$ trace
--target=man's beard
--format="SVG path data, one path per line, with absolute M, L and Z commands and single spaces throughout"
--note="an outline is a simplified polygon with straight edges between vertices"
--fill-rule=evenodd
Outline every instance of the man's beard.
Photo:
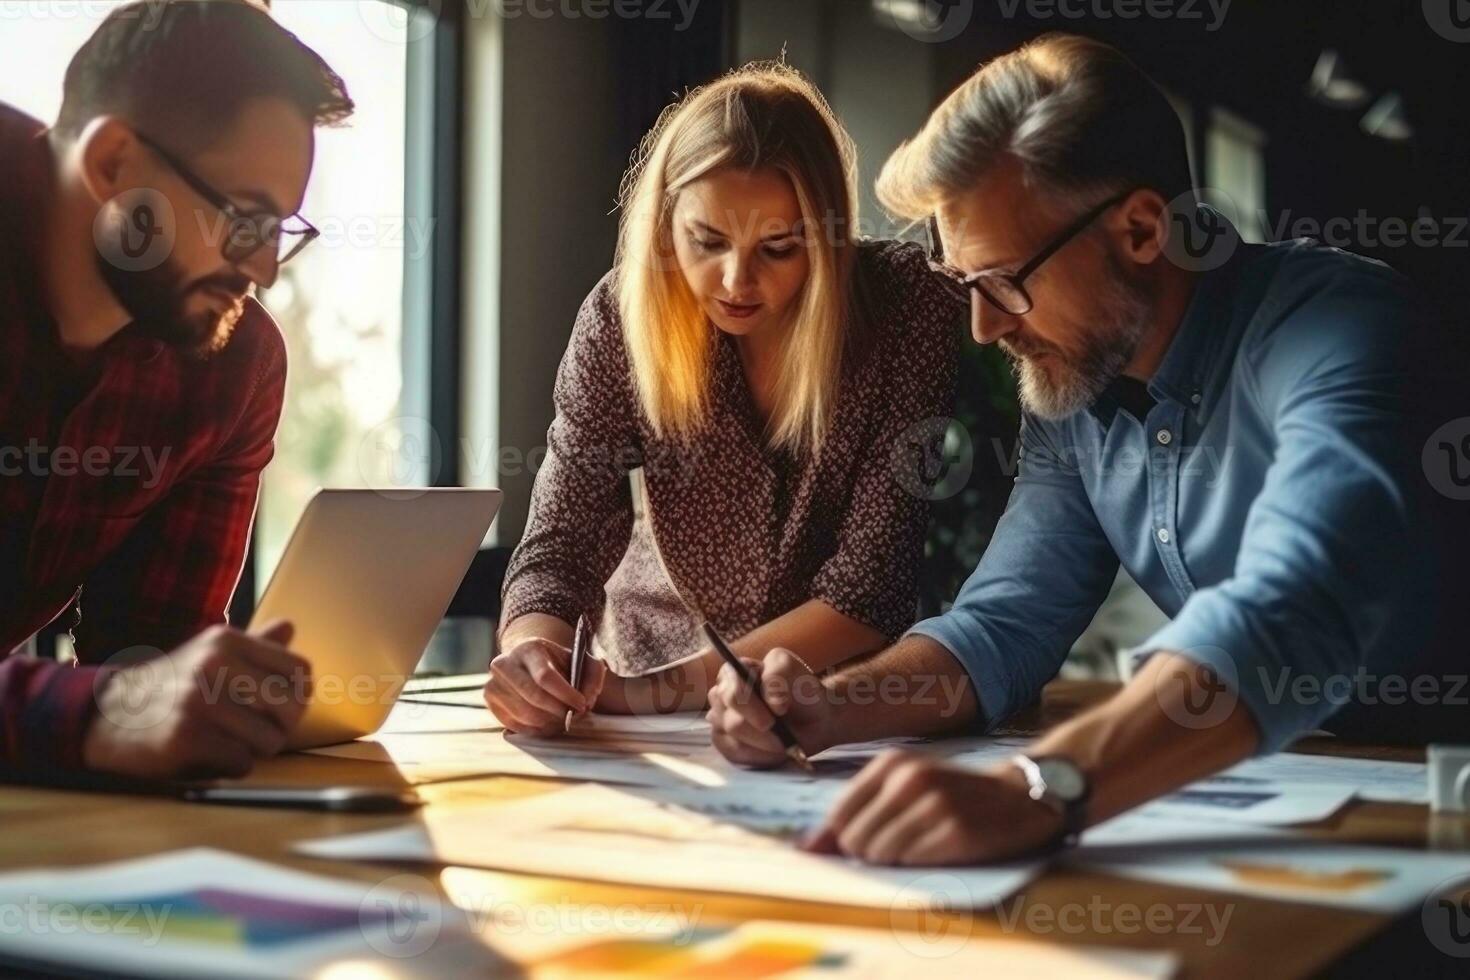
M 1096 324 L 1083 335 L 1081 353 L 1074 354 L 1026 339 L 1002 338 L 999 344 L 1010 358 L 1019 381 L 1019 393 L 1023 409 L 1044 420 L 1059 421 L 1091 405 L 1122 372 L 1132 358 L 1147 327 L 1152 305 L 1148 291 L 1139 283 L 1128 279 L 1116 260 L 1110 260 L 1110 275 L 1098 300 Z
M 152 270 L 130 271 L 119 268 L 99 254 L 97 258 L 98 271 L 121 305 L 134 320 L 132 329 L 141 335 L 161 341 L 189 356 L 202 360 L 213 356 L 226 347 L 243 313 L 250 281 L 241 275 L 227 273 L 209 277 L 186 287 L 182 285 L 185 276 L 170 259 Z M 194 314 L 186 312 L 188 301 L 195 293 L 217 290 L 235 298 L 221 314 L 209 310 Z

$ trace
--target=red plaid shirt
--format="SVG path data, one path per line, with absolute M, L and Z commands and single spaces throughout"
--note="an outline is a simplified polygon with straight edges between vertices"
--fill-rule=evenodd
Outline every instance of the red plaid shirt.
M 13 654 L 0 661 L 0 762 L 30 766 L 79 766 L 82 739 L 94 709 L 92 690 L 100 663 L 118 651 L 141 645 L 169 650 L 210 624 L 222 623 L 240 572 L 256 505 L 260 473 L 270 459 L 284 394 L 286 362 L 283 340 L 270 316 L 253 300 L 225 351 L 202 363 L 126 328 L 105 345 L 86 384 L 71 379 L 40 297 L 36 242 L 43 204 L 53 176 L 42 124 L 0 103 L 0 656 L 15 649 L 79 598 L 80 620 L 74 631 L 80 665 L 73 667 Z

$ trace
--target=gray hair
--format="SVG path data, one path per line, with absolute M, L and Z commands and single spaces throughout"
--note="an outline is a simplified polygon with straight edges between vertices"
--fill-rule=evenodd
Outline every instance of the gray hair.
M 1020 163 L 1025 183 L 1060 201 L 1094 202 L 1106 194 L 1151 187 L 1168 201 L 1192 189 L 1184 127 L 1161 89 L 1120 51 L 1099 41 L 1068 34 L 1048 34 L 986 64 L 959 87 L 933 113 L 918 135 L 900 146 L 885 164 L 877 183 L 878 200 L 894 215 L 916 221 L 934 213 L 939 205 L 967 192 L 998 162 L 1008 157 Z

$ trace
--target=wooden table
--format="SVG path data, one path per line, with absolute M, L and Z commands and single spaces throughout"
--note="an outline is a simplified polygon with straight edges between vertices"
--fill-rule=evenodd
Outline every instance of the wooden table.
M 190 846 L 213 846 L 303 870 L 376 882 L 399 872 L 422 876 L 444 896 L 475 904 L 490 895 L 498 907 L 534 908 L 539 903 L 580 903 L 618 908 L 629 906 L 696 909 L 700 926 L 755 917 L 920 931 L 930 941 L 946 936 L 1003 937 L 1142 949 L 1170 949 L 1180 957 L 1183 977 L 1265 978 L 1311 976 L 1334 964 L 1370 964 L 1385 959 L 1412 974 L 1466 975 L 1470 960 L 1451 960 L 1428 944 L 1415 911 L 1396 924 L 1387 916 L 1262 900 L 1239 895 L 1166 886 L 1065 869 L 1048 871 L 1010 901 L 1048 910 L 1106 907 L 1232 908 L 1223 940 L 1211 945 L 1209 928 L 1191 934 L 1095 930 L 1090 916 L 1073 911 L 1065 926 L 1029 932 L 1025 914 L 1014 918 L 1009 930 L 996 914 L 930 914 L 921 922 L 890 911 L 696 892 L 680 892 L 503 873 L 411 865 L 337 863 L 292 855 L 290 845 L 302 840 L 401 824 L 405 816 L 335 814 L 193 805 L 143 797 L 109 796 L 7 787 L 0 796 L 0 869 L 13 870 L 44 865 L 81 865 L 135 857 Z M 1470 849 L 1470 820 L 1433 817 L 1421 806 L 1355 802 L 1314 831 L 1335 839 L 1423 848 L 1432 838 L 1437 846 Z M 395 769 L 389 765 L 317 756 L 289 755 L 263 763 L 249 781 L 265 784 L 340 784 L 403 785 Z M 566 784 L 507 777 L 482 777 L 420 786 L 420 794 L 436 809 L 472 806 L 548 791 Z M 1058 681 L 1049 686 L 1042 704 L 1011 726 L 1027 732 L 1044 728 L 1107 696 L 1116 686 L 1094 682 Z M 1342 745 L 1319 739 L 1299 746 L 1305 751 L 1422 761 L 1423 751 Z

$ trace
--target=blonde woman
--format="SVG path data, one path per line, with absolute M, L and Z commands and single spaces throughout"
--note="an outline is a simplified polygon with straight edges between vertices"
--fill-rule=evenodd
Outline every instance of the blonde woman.
M 557 378 L 546 461 L 536 480 L 526 532 L 511 562 L 504 589 L 500 647 L 485 694 L 490 709 L 512 731 L 558 733 L 568 711 L 643 711 L 701 707 L 721 663 L 698 633 L 702 616 L 724 633 L 737 655 L 753 659 L 783 648 L 819 671 L 894 641 L 912 623 L 928 508 L 923 485 L 901 477 L 926 423 L 951 412 L 959 335 L 968 312 L 932 273 L 920 245 L 857 240 L 853 145 L 816 89 L 790 67 L 751 64 L 691 93 L 661 116 L 624 181 L 622 222 L 615 266 L 583 304 Z M 597 627 L 598 660 L 589 662 L 579 691 L 566 681 L 574 624 L 584 612 Z

